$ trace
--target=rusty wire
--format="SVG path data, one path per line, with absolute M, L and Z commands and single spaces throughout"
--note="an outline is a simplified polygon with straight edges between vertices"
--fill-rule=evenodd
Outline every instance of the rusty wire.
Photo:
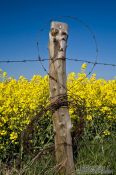
M 42 62 L 50 60 L 46 58 L 40 58 L 38 59 L 28 59 L 20 60 L 22 59 L 16 60 L 9 60 L 11 59 L 5 60 L 0 60 L 1 65 L 3 63 L 20 63 L 35 62 Z M 80 62 L 84 63 L 93 64 L 105 66 L 109 66 L 116 67 L 116 64 L 114 63 L 99 62 L 94 63 L 93 61 L 89 61 L 88 59 L 83 59 L 69 58 L 64 58 L 69 61 Z
M 28 141 L 28 136 L 27 133 L 32 135 L 34 127 L 39 120 L 43 115 L 49 111 L 51 111 L 52 114 L 61 107 L 66 107 L 70 108 L 71 106 L 75 107 L 76 111 L 76 113 L 78 113 L 80 118 L 80 122 L 77 126 L 78 129 L 77 132 L 74 137 L 74 143 L 75 141 L 75 140 L 80 139 L 79 136 L 81 137 L 83 133 L 84 125 L 84 118 L 87 114 L 87 110 L 96 108 L 96 106 L 90 107 L 86 107 L 85 102 L 84 100 L 77 96 L 76 95 L 76 99 L 72 98 L 73 99 L 69 101 L 68 99 L 69 95 L 65 94 L 61 94 L 56 97 L 53 98 L 56 98 L 55 102 L 51 104 L 47 104 L 46 107 L 41 106 L 37 113 L 30 121 L 29 125 L 22 131 L 20 136 L 23 141 L 25 137 L 25 134 Z M 11 61 L 13 60 L 4 61 L 0 61 L 0 63 L 11 63 L 18 62 L 16 63 L 23 62 L 23 63 L 30 62 L 34 62 L 39 61 L 41 64 L 44 70 L 49 76 L 49 78 L 51 78 L 55 81 L 57 81 L 49 73 L 44 66 L 42 62 L 50 59 L 42 59 L 38 51 L 38 59 L 33 60 L 19 60 Z M 49 147 L 42 150 L 30 161 L 28 165 L 24 167 L 25 168 L 21 170 L 20 174 L 23 174 L 28 167 L 32 166 L 37 159 L 44 153 L 46 153 L 54 148 L 54 145 L 50 146 Z M 86 60 L 82 60 L 66 58 L 67 60 L 76 61 L 83 61 L 88 63 L 89 64 L 93 64 L 93 66 L 91 70 L 87 75 L 86 77 L 90 75 L 96 65 L 98 64 L 106 66 L 116 66 L 115 64 L 99 63 L 95 60 L 95 62 L 93 62 Z M 53 168 L 54 170 L 57 168 L 61 169 L 62 163 L 61 166 L 57 165 Z M 97 44 L 96 42 L 96 52 L 97 53 L 96 58 L 97 60 L 98 55 L 98 51 Z M 95 40 L 96 41 L 95 36 L 92 32 L 93 37 Z M 116 107 L 116 106 L 110 106 L 109 104 L 109 107 L 114 108 Z M 87 26 L 85 27 L 89 29 L 89 27 Z M 99 107 L 101 108 L 105 107 L 103 106 Z M 61 86 L 65 88 L 63 85 Z M 40 30 L 43 31 L 43 30 L 44 29 Z M 69 90 L 68 90 L 69 92 L 71 91 Z M 26 131 L 28 130 L 29 132 Z M 73 95 L 75 95 L 74 93 Z

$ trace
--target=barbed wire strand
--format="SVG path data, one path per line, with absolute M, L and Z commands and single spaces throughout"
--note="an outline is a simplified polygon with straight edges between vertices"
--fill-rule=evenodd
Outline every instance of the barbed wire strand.
M 58 99 L 56 100 L 54 104 L 51 104 L 45 108 L 43 107 L 41 108 L 42 112 L 40 111 L 39 115 L 35 116 L 31 121 L 29 125 L 27 127 L 30 125 L 33 125 L 33 122 L 37 121 L 42 114 L 43 116 L 44 112 L 46 113 L 49 109 L 50 110 L 53 112 L 58 109 L 59 109 L 61 105 L 62 107 L 64 104 L 64 107 L 68 105 L 69 103 L 69 101 L 67 103 L 67 98 L 68 94 L 64 99 L 64 93 L 61 97 L 61 94 L 60 94 Z M 48 59 L 41 59 L 39 52 L 39 46 L 38 48 L 38 59 L 32 60 L 34 59 L 26 60 L 14 60 L 0 61 L 0 63 L 21 63 L 32 62 L 36 62 L 36 61 L 40 62 L 44 70 L 49 76 L 51 78 L 55 80 L 53 81 L 58 81 L 53 78 L 55 77 L 52 77 L 46 69 L 43 64 L 43 61 L 50 60 Z M 90 75 L 94 68 L 97 64 L 107 66 L 116 66 L 115 64 L 103 63 L 98 63 L 97 61 L 93 62 L 86 60 L 82 60 L 76 59 L 66 58 L 67 60 L 76 61 L 87 62 L 89 64 L 93 64 L 93 66 L 91 70 L 87 76 Z M 80 100 L 78 101 L 79 100 L 74 101 L 74 98 L 70 103 L 71 104 L 74 106 L 82 108 L 83 106 L 81 99 L 82 100 L 83 99 L 79 98 Z M 38 155 L 32 159 L 32 160 L 29 165 L 27 165 L 23 171 L 28 168 L 28 166 L 32 165 L 35 161 L 42 153 L 43 152 L 47 150 L 42 150 L 42 152 L 38 153 Z M 97 108 L 95 107 L 89 107 L 92 108 Z M 51 145 L 50 148 L 51 149 L 52 149 Z M 73 103 L 76 102 L 76 104 Z M 49 148 L 50 147 L 46 148 L 49 149 Z M 87 109 L 89 108 L 88 106 Z M 86 27 L 88 27 L 87 25 Z
M 0 60 L 1 65 L 3 63 L 12 63 L 10 64 L 15 63 L 20 63 L 35 62 L 42 62 L 50 60 L 46 58 L 47 59 L 40 58 L 40 57 L 39 55 L 39 59 L 29 59 L 25 60 L 27 59 L 23 60 Z M 78 62 L 88 63 L 89 64 L 93 64 L 107 66 L 111 66 L 115 67 L 116 65 L 115 63 L 109 63 L 103 62 L 99 62 L 93 63 L 95 62 L 84 59 L 69 58 L 66 58 L 66 60 Z
M 59 18 L 63 18 L 64 17 L 72 19 L 76 21 L 76 22 L 80 22 L 90 33 L 92 37 L 95 44 L 96 51 L 96 55 L 95 60 L 94 62 L 91 62 L 91 64 L 93 64 L 92 68 L 91 69 L 87 75 L 80 80 L 82 81 L 90 75 L 97 64 L 98 56 L 98 46 L 95 34 L 94 33 L 89 26 L 90 25 L 88 25 L 84 22 L 78 18 L 77 17 L 67 16 L 62 16 Z M 39 50 L 39 46 L 37 43 L 38 51 L 38 58 L 43 69 L 49 76 L 49 78 L 50 78 L 57 82 L 57 80 L 51 75 L 50 74 L 45 67 L 41 60 L 41 56 Z M 77 61 L 78 59 L 77 59 L 65 58 L 69 60 Z M 67 92 L 67 89 L 64 85 L 60 83 L 60 84 Z M 54 65 L 54 63 L 52 59 L 49 60 L 51 60 L 51 64 L 49 64 L 49 68 L 53 62 Z M 84 61 L 88 62 L 88 65 L 89 63 L 90 65 L 90 61 L 86 60 Z M 73 86 L 69 88 L 71 89 L 70 90 L 74 87 Z M 53 21 L 53 20 L 54 19 L 50 20 Z M 45 29 L 41 30 L 44 31 L 44 30 Z M 82 61 L 82 60 L 78 60 L 80 61 Z M 107 62 L 105 65 L 107 64 L 108 66 Z M 113 65 L 114 67 L 114 64 Z
M 88 30 L 91 35 L 93 40 L 95 44 L 96 52 L 95 60 L 91 69 L 88 73 L 89 74 L 85 74 L 87 75 L 80 80 L 82 81 L 90 75 L 93 71 L 96 65 L 96 63 L 98 60 L 98 53 L 99 49 L 98 51 L 98 46 L 95 34 L 94 33 L 90 27 L 90 26 L 80 19 L 76 17 L 72 16 L 60 16 L 61 20 L 62 18 L 66 18 L 71 19 L 77 22 L 78 24 L 78 22 Z M 74 87 L 73 86 L 69 88 L 71 89 L 70 90 Z M 67 90 L 65 87 L 66 91 L 67 91 Z
M 92 36 L 95 43 L 96 49 L 96 55 L 95 62 L 93 62 L 88 60 L 76 59 L 66 58 L 66 60 L 73 61 L 78 61 L 85 62 L 89 64 L 93 64 L 93 67 L 92 68 L 86 76 L 86 77 L 89 76 L 92 72 L 94 68 L 97 64 L 104 65 L 108 65 L 110 64 L 109 63 L 99 63 L 97 62 L 98 56 L 98 48 L 97 41 L 95 35 L 92 31 L 89 26 L 85 24 L 81 21 L 82 24 L 88 29 Z M 57 82 L 59 80 L 57 80 L 51 75 L 50 74 L 47 70 L 43 64 L 43 62 L 41 62 L 45 59 L 41 59 L 41 57 L 39 48 L 39 44 L 37 43 L 38 56 L 38 60 L 39 60 L 41 65 L 43 69 L 49 76 L 49 78 L 50 78 Z M 67 89 L 64 85 L 60 83 L 60 84 L 67 92 Z M 59 95 L 58 96 L 58 103 L 61 97 L 61 94 Z M 50 62 L 54 64 L 54 61 L 51 59 L 47 59 L 52 61 Z M 66 95 L 67 96 L 66 98 L 65 96 L 64 100 L 65 98 L 67 101 L 67 97 L 70 96 L 68 95 Z M 112 65 L 114 66 L 114 64 L 111 64 L 110 65 Z M 76 102 L 77 104 L 77 100 L 76 98 Z M 74 98 L 73 101 L 75 101 Z M 79 101 L 81 100 L 79 99 L 78 99 Z M 74 96 L 75 98 L 75 93 Z M 70 91 L 69 89 L 68 91 Z M 55 98 L 54 96 L 53 98 Z M 82 102 L 81 103 L 82 105 Z
M 89 34 L 90 33 L 95 44 L 96 54 L 93 66 L 89 72 L 86 76 L 89 76 L 93 71 L 96 65 L 96 63 L 98 60 L 98 54 L 99 52 L 97 40 L 95 34 L 89 25 L 87 24 L 82 20 L 77 17 L 73 16 L 68 16 L 70 15 L 66 16 L 61 16 L 58 18 L 62 18 L 60 19 L 65 18 L 71 19 L 77 22 L 78 23 L 79 23 L 88 30 Z

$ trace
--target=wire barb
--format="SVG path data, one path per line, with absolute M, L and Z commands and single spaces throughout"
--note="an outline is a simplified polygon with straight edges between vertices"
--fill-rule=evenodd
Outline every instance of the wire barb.
M 38 59 L 29 59 L 25 60 L 27 59 L 23 60 L 0 60 L 0 64 L 5 63 L 20 63 L 35 62 L 42 62 L 50 60 L 46 58 L 47 59 L 43 59 L 39 56 L 38 55 Z M 66 58 L 66 60 L 78 62 L 84 62 L 90 64 L 96 65 L 111 66 L 115 67 L 116 65 L 116 64 L 112 63 L 99 62 L 95 62 L 84 59 L 69 58 Z

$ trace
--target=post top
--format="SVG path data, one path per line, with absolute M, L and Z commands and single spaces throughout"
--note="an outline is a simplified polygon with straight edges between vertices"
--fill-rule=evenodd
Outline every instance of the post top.
M 51 24 L 51 29 L 54 28 L 60 30 L 58 29 L 63 30 L 65 30 L 63 31 L 68 32 L 68 25 L 65 23 L 56 21 L 52 21 Z

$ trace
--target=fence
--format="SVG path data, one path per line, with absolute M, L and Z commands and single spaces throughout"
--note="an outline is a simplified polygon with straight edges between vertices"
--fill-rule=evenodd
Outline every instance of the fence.
M 12 80 L 6 79 L 0 83 L 8 85 L 1 88 L 1 92 L 5 95 L 5 91 L 2 92 L 2 90 L 9 87 L 11 88 L 11 92 L 7 93 L 7 97 L 4 103 L 1 103 L 1 107 L 5 105 L 9 99 L 13 97 L 12 93 L 16 93 L 14 87 L 19 86 L 19 84 L 23 91 L 20 91 L 19 96 L 14 96 L 14 102 L 11 101 L 11 111 L 8 115 L 9 117 L 3 127 L 0 127 L 5 130 L 13 125 L 19 126 L 19 122 L 22 123 L 29 117 L 32 118 L 29 124 L 23 124 L 22 128 L 26 128 L 21 132 L 18 131 L 18 137 L 16 140 L 17 144 L 13 143 L 6 135 L 2 135 L 1 143 L 9 142 L 3 152 L 2 148 L 1 157 L 1 174 L 26 174 L 30 173 L 41 174 L 57 174 L 60 169 L 63 165 L 59 165 L 55 163 L 54 136 L 54 132 L 52 126 L 52 113 L 60 107 L 66 103 L 65 99 L 68 99 L 68 106 L 72 120 L 73 126 L 72 134 L 73 146 L 75 165 L 76 170 L 82 174 L 84 174 L 84 171 L 89 171 L 87 166 L 90 166 L 93 171 L 105 171 L 110 173 L 115 171 L 115 145 L 115 128 L 116 106 L 113 100 L 113 95 L 115 99 L 115 80 L 106 81 L 102 81 L 99 85 L 99 80 L 95 80 L 95 77 L 88 78 L 84 76 L 83 72 L 81 79 L 75 77 L 75 75 L 70 75 L 67 80 L 68 82 L 68 95 L 66 98 L 60 96 L 58 101 L 55 102 L 53 106 L 50 105 L 49 100 L 49 93 L 46 92 L 45 89 L 46 84 L 44 79 L 45 86 L 42 85 L 42 83 L 38 84 L 41 79 L 35 79 L 33 87 L 40 86 L 42 87 L 42 91 L 44 99 L 40 104 L 38 100 L 38 105 L 32 113 L 31 107 L 27 105 L 24 109 L 21 105 L 25 102 L 24 101 L 18 104 L 18 110 L 23 110 L 23 114 L 22 119 L 18 120 L 14 120 L 14 116 L 13 107 L 17 104 L 16 97 L 23 99 L 22 93 L 24 90 L 20 83 L 24 84 L 24 88 L 26 83 L 27 88 L 24 89 L 30 92 L 26 94 L 26 100 L 28 95 L 30 99 L 30 105 L 33 98 L 29 95 L 31 91 L 32 92 L 30 85 L 30 81 L 24 80 L 17 80 L 14 85 L 11 86 L 10 83 Z M 7 131 L 9 136 L 13 131 L 17 132 L 16 128 L 11 129 Z M 40 90 L 39 89 L 35 91 L 36 99 L 41 97 L 37 95 Z M 1 111 L 1 118 L 6 115 Z M 20 115 L 17 113 L 14 114 L 18 119 Z M 100 94 L 99 88 L 104 87 Z M 102 103 L 100 104 L 96 103 L 98 99 Z M 14 124 L 10 125 L 13 119 Z M 88 85 L 93 86 L 89 89 Z M 86 90 L 86 93 L 84 97 L 83 96 Z M 111 97 L 109 97 L 108 90 L 109 92 Z M 97 164 L 100 167 L 96 167 Z M 17 88 L 17 93 L 19 90 Z M 92 90 L 94 90 L 92 95 Z M 30 116 L 34 115 L 34 117 Z M 87 87 L 89 90 L 88 92 Z
M 116 80 L 108 80 L 110 81 L 96 79 L 95 75 L 93 75 L 89 78 L 95 67 L 97 65 L 116 67 L 116 64 L 108 63 L 102 63 L 97 61 L 98 49 L 95 36 L 91 31 L 87 25 L 84 25 L 91 33 L 96 45 L 96 58 L 94 62 L 87 60 L 66 58 L 66 60 L 84 63 L 82 67 L 81 72 L 77 75 L 73 73 L 68 76 L 67 81 L 67 95 L 59 95 L 56 101 L 52 104 L 50 104 L 50 96 L 48 88 L 48 77 L 35 76 L 32 80 L 29 81 L 22 77 L 17 80 L 8 77 L 1 71 L 1 80 L 0 84 L 1 90 L 0 102 L 1 108 L 0 107 L 1 145 L 1 166 L 0 170 L 2 175 L 9 174 L 9 175 L 18 174 L 22 175 L 31 174 L 39 175 L 44 174 L 49 175 L 58 174 L 65 165 L 66 164 L 66 160 L 57 165 L 55 158 L 56 151 L 54 141 L 55 132 L 53 128 L 52 118 L 52 114 L 61 107 L 63 108 L 68 107 L 70 114 L 73 126 L 71 133 L 72 135 L 72 143 L 73 151 L 76 173 L 79 174 L 111 174 L 115 173 L 115 143 L 115 133 L 116 125 L 115 121 L 116 115 L 116 104 L 115 100 L 116 92 Z M 0 64 L 9 63 L 16 63 L 39 62 L 47 75 L 55 81 L 57 81 L 47 70 L 43 64 L 44 61 L 48 61 L 50 59 L 44 59 L 38 54 L 38 59 L 18 60 L 1 60 Z M 86 65 L 85 63 L 93 65 L 88 74 L 85 73 Z

